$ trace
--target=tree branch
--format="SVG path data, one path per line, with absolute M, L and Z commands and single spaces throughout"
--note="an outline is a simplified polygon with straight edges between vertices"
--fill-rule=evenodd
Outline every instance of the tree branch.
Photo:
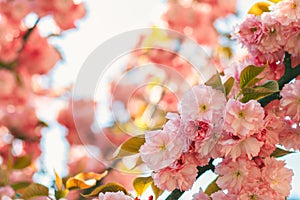
M 290 54 L 286 52 L 285 55 L 284 62 L 285 70 L 284 74 L 278 81 L 279 89 L 281 90 L 284 86 L 284 85 L 288 83 L 300 75 L 300 64 L 298 65 L 294 68 L 292 68 L 291 63 L 291 56 Z M 272 101 L 276 99 L 281 99 L 280 92 L 279 92 L 272 94 L 257 101 L 264 107 Z

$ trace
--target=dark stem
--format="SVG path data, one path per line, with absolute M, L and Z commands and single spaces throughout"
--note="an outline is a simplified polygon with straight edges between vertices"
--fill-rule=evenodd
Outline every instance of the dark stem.
M 289 53 L 285 53 L 284 63 L 285 69 L 284 75 L 278 80 L 279 90 L 281 90 L 284 86 L 286 84 L 290 82 L 298 76 L 300 75 L 300 64 L 298 65 L 294 68 L 292 68 L 291 63 L 291 56 Z M 272 94 L 257 101 L 264 107 L 272 101 L 276 99 L 280 99 L 281 97 L 279 92 Z
M 214 171 L 215 167 L 212 162 L 213 162 L 213 159 L 211 159 L 208 165 L 201 167 L 198 166 L 197 168 L 198 170 L 198 174 L 196 179 L 197 179 L 203 174 L 207 171 L 210 170 Z M 185 191 L 180 191 L 179 189 L 175 189 L 166 199 L 167 200 L 177 200 L 182 196 Z

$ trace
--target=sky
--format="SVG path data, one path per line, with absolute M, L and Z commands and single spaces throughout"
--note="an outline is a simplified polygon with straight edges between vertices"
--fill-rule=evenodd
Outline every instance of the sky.
M 130 0 L 126 1 L 114 0 L 86 0 L 85 2 L 88 9 L 88 14 L 83 20 L 78 23 L 80 29 L 76 30 L 67 31 L 62 37 L 52 40 L 52 43 L 59 47 L 63 54 L 64 60 L 62 64 L 57 66 L 56 70 L 53 73 L 53 86 L 64 86 L 75 81 L 78 71 L 92 51 L 103 42 L 112 37 L 123 32 L 139 28 L 148 28 L 153 24 L 152 22 L 158 21 L 158 17 L 163 7 L 162 0 Z M 287 167 L 294 169 L 295 176 L 293 178 L 293 187 L 292 194 L 296 196 L 300 199 L 300 167 L 299 169 L 300 158 L 299 154 L 292 154 L 283 158 L 287 160 Z M 63 147 L 63 143 L 56 143 L 57 137 L 60 133 L 61 129 L 53 129 L 51 134 L 46 134 L 45 138 L 48 151 L 47 159 L 49 160 L 57 158 L 57 154 L 52 151 L 54 143 L 58 149 Z M 255 1 L 251 0 L 238 0 L 238 6 L 243 14 Z M 207 174 L 197 181 L 205 188 L 214 178 L 211 174 Z M 191 195 L 191 192 L 186 194 L 181 199 L 185 199 Z M 49 164 L 49 168 L 55 167 L 59 169 L 59 166 L 53 166 L 53 164 Z M 196 191 L 199 189 L 195 187 L 192 191 Z

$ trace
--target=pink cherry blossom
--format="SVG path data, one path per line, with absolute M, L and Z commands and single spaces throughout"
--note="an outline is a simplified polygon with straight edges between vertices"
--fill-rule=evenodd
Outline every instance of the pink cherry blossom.
M 279 143 L 285 147 L 285 148 L 289 149 L 300 150 L 300 128 L 298 124 L 292 123 L 291 125 L 287 124 L 285 127 L 285 129 L 279 133 Z M 292 124 L 295 127 L 291 127 Z
M 300 1 L 298 0 L 285 0 L 271 6 L 270 7 L 272 17 L 279 21 L 282 25 L 288 25 L 293 22 L 297 22 L 300 18 Z
M 61 58 L 60 54 L 58 52 L 53 46 L 48 43 L 47 39 L 40 36 L 39 32 L 35 29 L 30 36 L 25 46 L 20 55 L 20 64 L 19 68 L 25 69 L 29 74 L 47 74 Z
M 224 113 L 225 104 L 226 100 L 224 94 L 220 91 L 214 89 L 209 86 L 201 85 L 193 86 L 192 89 L 186 93 L 183 97 L 181 101 L 181 115 L 183 121 L 191 121 L 195 120 L 212 122 L 215 123 L 219 122 Z
M 3 186 L 5 187 L 0 187 L 0 198 L 3 199 L 10 199 L 14 197 L 15 193 L 15 191 L 9 186 Z
M 197 193 L 193 195 L 193 200 L 210 200 L 210 198 L 207 194 L 206 195 L 200 187 L 200 191 Z
M 142 159 L 150 169 L 154 170 L 158 170 L 168 166 L 169 165 L 175 161 L 181 154 L 183 149 L 184 143 L 184 142 L 179 136 L 176 132 L 171 132 L 163 130 L 158 130 L 156 131 L 149 131 L 145 133 L 145 137 L 146 141 L 145 144 L 140 147 L 140 154 Z
M 254 137 L 250 137 L 243 139 L 241 139 L 231 134 L 225 133 L 223 133 L 223 135 L 218 144 L 218 146 L 220 153 L 224 155 L 226 158 L 230 158 L 234 160 L 235 160 L 240 157 L 245 157 L 246 155 L 248 159 L 252 159 L 254 157 L 258 156 L 260 150 L 264 143 L 259 141 L 255 138 Z
M 233 99 L 229 99 L 226 106 L 226 111 L 224 129 L 229 132 L 236 136 L 243 138 L 250 136 L 257 132 L 263 127 L 264 121 L 264 111 L 260 104 L 256 101 L 254 100 L 250 100 L 250 101 L 246 103 L 242 103 L 238 101 Z
M 232 159 L 224 159 L 220 164 L 216 166 L 215 172 L 221 176 L 217 179 L 217 185 L 223 189 L 227 189 L 230 193 L 237 193 L 243 188 L 245 184 L 250 185 L 255 183 L 260 177 L 260 170 L 257 168 L 255 163 L 246 159 L 238 159 L 235 161 L 230 160 Z
M 132 200 L 134 199 L 129 196 L 124 194 L 124 192 L 120 191 L 116 192 L 112 192 L 100 193 L 97 199 L 92 199 L 95 200 Z
M 285 162 L 283 161 L 277 160 L 274 158 L 267 157 L 264 161 L 265 166 L 262 170 L 262 179 L 269 184 L 271 189 L 276 193 L 277 199 L 283 199 L 289 195 L 290 194 L 291 186 L 291 182 L 293 174 L 292 170 L 285 168 Z
M 183 156 L 177 160 L 169 166 L 153 173 L 152 175 L 154 182 L 155 185 L 164 190 L 172 191 L 177 188 L 181 190 L 182 191 L 187 190 L 191 188 L 196 179 L 197 174 L 197 170 L 196 165 L 190 163 L 186 160 L 184 156 Z
M 297 122 L 299 122 L 300 120 L 300 80 L 296 80 L 295 82 L 288 84 L 285 85 L 280 93 L 282 97 L 281 101 L 280 99 L 280 104 L 283 109 L 284 110 L 286 115 L 290 116 L 291 118 Z
M 7 70 L 1 69 L 0 72 L 0 91 L 1 91 L 0 95 L 1 99 L 6 98 L 7 98 L 13 95 L 13 92 L 16 86 L 16 78 L 11 72 Z

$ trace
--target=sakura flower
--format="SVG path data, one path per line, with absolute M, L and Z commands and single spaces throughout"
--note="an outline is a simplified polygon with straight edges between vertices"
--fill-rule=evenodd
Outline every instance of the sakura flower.
M 0 198 L 3 199 L 8 199 L 6 200 L 13 198 L 15 194 L 15 191 L 9 186 L 3 186 L 5 187 L 0 187 Z
M 181 156 L 181 157 L 169 166 L 153 173 L 152 176 L 155 185 L 164 190 L 172 191 L 177 188 L 178 189 L 182 191 L 187 190 L 191 188 L 196 179 L 197 174 L 197 170 L 196 165 L 190 163 L 186 160 L 184 156 Z
M 299 125 L 294 124 L 294 127 L 289 126 L 291 125 L 286 125 L 284 130 L 279 134 L 279 143 L 285 147 L 285 148 L 289 149 L 300 150 L 300 129 Z
M 292 170 L 285 168 L 285 163 L 284 161 L 280 161 L 273 158 L 267 157 L 269 158 L 264 159 L 265 166 L 262 170 L 262 176 L 261 176 L 264 181 L 269 184 L 271 189 L 277 194 L 277 198 L 275 199 L 283 199 L 289 195 L 291 188 L 291 182 L 293 174 Z
M 230 159 L 224 159 L 220 164 L 216 166 L 215 172 L 221 176 L 217 179 L 217 185 L 223 189 L 227 189 L 230 193 L 238 193 L 242 188 L 244 184 L 250 185 L 255 183 L 260 176 L 260 170 L 257 168 L 255 163 L 246 159 L 239 159 L 235 161 L 235 162 Z
M 249 160 L 253 158 L 254 157 L 258 156 L 260 150 L 264 143 L 259 141 L 255 138 L 254 137 L 250 137 L 243 139 L 241 139 L 237 137 L 227 133 L 223 133 L 223 135 L 221 139 L 218 144 L 221 154 L 223 154 L 226 158 L 230 158 L 234 160 L 234 161 L 238 158 L 247 156 Z
M 257 47 L 257 46 L 261 41 L 261 40 L 263 33 L 263 29 L 261 20 L 256 16 L 254 15 L 249 15 L 238 28 L 238 30 L 234 31 L 238 33 L 235 36 L 239 39 L 241 43 L 251 50 L 253 48 Z
M 98 197 L 98 199 L 92 199 L 95 200 L 132 200 L 134 199 L 129 196 L 124 194 L 124 192 L 120 191 L 116 192 L 110 192 L 100 193 Z
M 263 127 L 264 120 L 264 111 L 260 104 L 256 101 L 252 100 L 246 103 L 242 103 L 238 101 L 233 99 L 229 99 L 226 106 L 226 111 L 224 129 L 229 132 L 232 132 L 233 135 L 236 136 L 243 138 L 247 137 L 252 135 L 258 131 Z
M 35 31 L 33 31 L 28 39 L 26 44 L 20 55 L 20 64 L 19 68 L 24 69 L 30 74 L 44 74 L 48 73 L 61 58 L 60 54 L 58 52 L 53 46 L 48 43 L 47 39 L 40 36 L 40 35 L 36 28 Z
M 280 99 L 280 104 L 284 111 L 285 111 L 286 115 L 290 116 L 291 118 L 297 122 L 299 122 L 300 120 L 300 80 L 296 80 L 295 82 L 288 84 L 285 85 L 280 93 L 282 97 L 281 101 Z
M 16 86 L 16 81 L 14 76 L 10 71 L 1 69 L 3 70 L 0 70 L 0 91 L 1 89 L 0 97 L 3 98 L 7 98 L 14 94 L 13 93 L 13 92 Z
M 300 55 L 300 47 L 299 49 L 300 41 L 300 30 L 298 26 L 296 25 L 294 28 L 291 24 L 290 26 L 286 28 L 289 30 L 293 29 L 292 30 L 294 31 L 289 31 L 292 32 L 288 34 L 287 42 L 286 43 L 284 47 L 284 50 L 291 54 L 291 55 L 295 57 L 299 57 Z M 294 30 L 295 28 L 297 30 Z
M 175 161 L 181 154 L 183 149 L 184 143 L 184 142 L 180 136 L 175 132 L 170 132 L 163 130 L 159 130 L 155 131 L 149 131 L 145 133 L 145 140 L 146 140 L 145 144 L 140 147 L 140 152 L 142 160 L 143 160 L 150 169 L 154 170 L 158 170 L 168 166 L 169 165 Z
M 300 1 L 298 0 L 284 0 L 286 1 L 281 1 L 278 3 L 271 6 L 270 7 L 271 13 L 273 17 L 283 25 L 285 26 L 288 25 L 293 22 L 297 22 L 300 18 Z
M 187 121 L 199 120 L 200 121 L 205 120 L 211 122 L 218 122 L 223 115 L 226 100 L 224 94 L 220 91 L 216 90 L 209 86 L 200 85 L 195 86 L 183 96 L 181 103 L 181 112 L 182 120 Z
M 201 187 L 200 189 L 201 190 L 197 193 L 193 195 L 193 200 L 210 200 L 210 197 L 202 191 Z

